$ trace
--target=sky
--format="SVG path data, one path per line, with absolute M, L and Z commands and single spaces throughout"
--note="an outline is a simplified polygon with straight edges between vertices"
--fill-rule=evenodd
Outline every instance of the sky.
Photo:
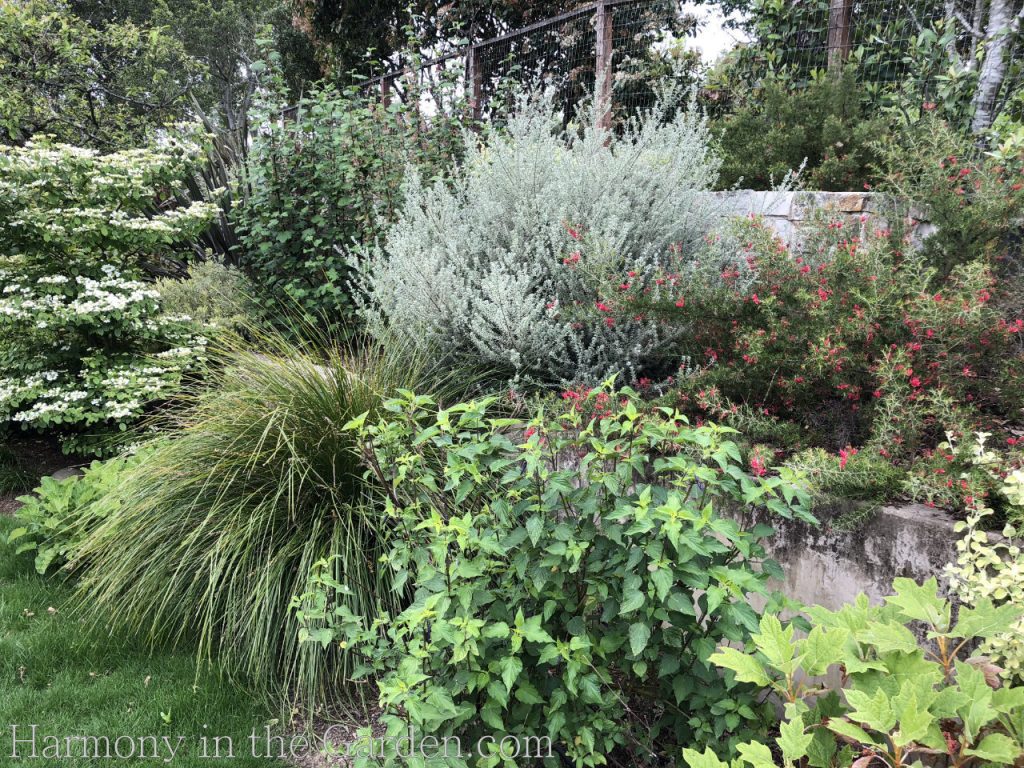
M 685 3 L 683 7 L 684 13 L 691 14 L 701 20 L 696 37 L 687 37 L 685 46 L 690 49 L 700 49 L 703 62 L 711 64 L 724 52 L 745 39 L 740 30 L 724 29 L 725 18 L 717 5 Z

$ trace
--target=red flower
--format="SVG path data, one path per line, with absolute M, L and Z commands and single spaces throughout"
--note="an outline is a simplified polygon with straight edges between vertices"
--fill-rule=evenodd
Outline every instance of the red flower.
M 921 386 L 921 380 L 916 376 L 911 378 L 909 382 L 912 387 L 917 388 Z
M 857 449 L 848 446 L 848 447 L 839 451 L 840 462 L 840 469 L 844 469 L 849 459 L 850 458 L 858 453 Z
M 756 476 L 763 476 L 767 473 L 767 469 L 759 458 L 755 456 L 752 456 L 749 461 L 751 469 Z
M 528 439 L 533 436 L 536 432 L 536 430 L 534 427 L 530 427 L 524 433 L 526 438 Z
M 681 308 L 685 306 L 685 299 L 684 297 L 680 297 L 675 303 L 675 307 Z

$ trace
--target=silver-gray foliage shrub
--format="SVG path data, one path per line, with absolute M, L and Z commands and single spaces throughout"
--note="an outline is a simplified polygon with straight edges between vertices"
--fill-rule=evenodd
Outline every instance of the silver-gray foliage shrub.
M 563 119 L 546 99 L 523 100 L 504 130 L 491 132 L 485 142 L 467 133 L 465 159 L 448 182 L 427 186 L 413 173 L 406 184 L 404 211 L 378 246 L 356 258 L 363 315 L 372 333 L 396 332 L 435 349 L 456 364 L 480 365 L 507 374 L 508 379 L 558 383 L 599 381 L 616 371 L 634 377 L 679 330 L 651 314 L 631 310 L 624 297 L 662 298 L 674 286 L 668 276 L 692 271 L 715 218 L 709 191 L 720 163 L 709 147 L 706 120 L 694 109 L 671 113 L 660 106 L 630 123 L 620 135 L 608 135 L 585 111 L 565 130 Z

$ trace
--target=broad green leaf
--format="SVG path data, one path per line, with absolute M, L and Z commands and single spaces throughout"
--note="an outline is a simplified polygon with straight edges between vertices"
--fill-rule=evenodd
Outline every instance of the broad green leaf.
M 799 662 L 800 667 L 810 676 L 819 676 L 825 674 L 828 668 L 842 659 L 844 651 L 844 646 L 848 633 L 843 629 L 835 629 L 828 631 L 819 626 L 815 626 L 804 641 L 801 648 L 802 652 Z
M 755 657 L 734 648 L 724 647 L 709 657 L 709 661 L 719 666 L 734 671 L 737 681 L 752 683 L 762 687 L 767 687 L 771 682 L 762 665 Z
M 928 732 L 930 727 L 934 722 L 934 718 L 925 706 L 920 705 L 915 691 L 910 690 L 907 696 L 901 696 L 893 701 L 897 706 L 898 729 L 892 737 L 894 743 L 899 746 L 904 747 L 912 743 L 920 741 Z
M 1020 617 L 1021 609 L 1010 602 L 996 608 L 989 599 L 983 598 L 972 607 L 962 607 L 959 612 L 958 622 L 952 633 L 955 637 L 968 638 L 974 637 L 981 638 L 988 638 L 1008 631 Z
M 651 629 L 646 623 L 636 622 L 629 627 L 629 638 L 631 650 L 634 656 L 638 656 L 646 647 L 651 636 Z
M 757 742 L 746 742 L 737 745 L 737 749 L 740 759 L 747 763 L 755 768 L 775 768 L 775 763 L 774 758 L 770 749 L 767 745 Z
M 523 669 L 523 662 L 516 656 L 506 656 L 499 661 L 499 667 L 502 680 L 508 690 L 512 690 L 514 684 Z
M 776 741 L 782 750 L 785 762 L 796 762 L 806 755 L 807 749 L 812 739 L 812 734 L 805 733 L 802 719 L 798 718 L 780 724 L 780 735 Z
M 622 602 L 620 606 L 619 615 L 624 615 L 633 612 L 644 604 L 645 600 L 644 593 L 639 589 L 628 589 L 624 591 Z
M 976 756 L 983 760 L 996 763 L 1012 765 L 1024 754 L 1024 749 L 1007 735 L 999 733 L 991 733 L 983 738 L 979 744 L 972 749 L 965 750 L 965 754 Z
M 848 716 L 853 721 L 865 724 L 872 729 L 885 733 L 890 732 L 896 723 L 896 717 L 890 704 L 889 698 L 880 687 L 875 692 L 874 696 L 869 696 L 866 692 L 855 690 L 846 690 L 846 698 L 852 709 Z
M 524 679 L 517 684 L 514 695 L 517 700 L 525 704 L 543 704 L 544 700 L 540 695 L 535 686 L 528 680 Z
M 534 515 L 527 520 L 526 525 L 527 532 L 532 543 L 535 547 L 538 543 L 542 534 L 544 525 L 543 518 L 539 515 Z
M 796 665 L 794 657 L 796 650 L 793 640 L 794 629 L 791 625 L 784 628 L 777 617 L 766 613 L 762 618 L 760 624 L 760 633 L 753 637 L 758 649 L 764 654 L 771 666 L 787 676 L 795 671 Z
M 483 722 L 492 728 L 497 732 L 503 732 L 505 728 L 502 718 L 500 708 L 496 702 L 492 700 L 480 708 L 480 715 Z
M 894 580 L 893 586 L 896 594 L 885 598 L 886 602 L 897 607 L 905 619 L 922 621 L 941 631 L 948 630 L 950 619 L 949 604 L 939 596 L 937 580 L 933 577 L 920 585 L 910 578 L 898 578 Z
M 499 638 L 497 639 L 508 637 L 510 633 L 510 629 L 507 623 L 503 622 L 496 622 L 488 625 L 482 632 L 482 636 L 488 638 Z
M 700 753 L 695 750 L 687 748 L 683 748 L 683 759 L 690 768 L 730 768 L 729 764 L 722 761 L 717 757 L 710 747 L 706 747 L 704 752 Z
M 876 745 L 875 741 L 871 735 L 859 726 L 847 720 L 838 718 L 830 718 L 826 726 L 835 733 L 859 744 L 870 745 Z
M 872 645 L 881 653 L 899 652 L 909 654 L 918 650 L 918 642 L 913 633 L 903 624 L 892 622 L 887 623 L 871 622 L 867 627 L 855 633 L 856 639 L 860 642 Z
M 977 738 L 982 728 L 994 719 L 998 713 L 992 705 L 993 689 L 988 685 L 983 672 L 969 664 L 957 661 L 955 665 L 957 683 L 962 693 L 963 704 L 957 710 L 963 722 L 965 734 L 970 742 Z

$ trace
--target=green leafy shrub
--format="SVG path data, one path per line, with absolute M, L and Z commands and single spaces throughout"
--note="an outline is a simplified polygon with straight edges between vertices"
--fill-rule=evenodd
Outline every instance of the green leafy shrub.
M 1024 219 L 1024 184 L 1019 167 L 1007 166 L 1006 159 L 979 153 L 972 140 L 956 132 L 938 118 L 929 117 L 912 129 L 902 132 L 881 145 L 882 158 L 886 173 L 881 189 L 893 194 L 895 201 L 902 201 L 892 219 L 896 225 L 912 215 L 923 215 L 938 229 L 921 244 L 923 256 L 935 270 L 935 279 L 943 280 L 959 266 L 981 260 L 994 267 L 1017 261 L 1008 257 L 1017 252 Z
M 1024 500 L 1019 493 L 1019 483 L 1024 465 L 1024 445 L 1015 437 L 1006 438 L 1006 446 L 995 448 L 989 441 L 991 433 L 977 432 L 962 439 L 952 433 L 932 451 L 927 451 L 911 466 L 905 485 L 906 494 L 913 499 L 934 506 L 972 510 L 981 502 L 994 509 L 1001 519 L 1017 524 L 1024 522 Z
M 401 612 L 371 616 L 358 611 L 345 584 L 328 577 L 295 601 L 307 643 L 328 648 L 346 647 L 361 660 L 356 676 L 375 675 L 388 733 L 463 737 L 550 736 L 574 765 L 604 765 L 616 751 L 654 759 L 690 742 L 730 744 L 760 729 L 766 711 L 748 687 L 722 678 L 707 660 L 719 641 L 746 642 L 758 619 L 747 597 L 768 594 L 766 579 L 777 571 L 758 542 L 770 529 L 743 530 L 724 514 L 730 507 L 759 506 L 785 516 L 804 515 L 798 490 L 781 478 L 756 478 L 745 473 L 730 429 L 710 426 L 691 428 L 678 413 L 640 414 L 633 393 L 598 390 L 590 395 L 605 417 L 591 419 L 578 410 L 550 420 L 542 410 L 530 421 L 498 418 L 489 399 L 439 409 L 431 398 L 408 393 L 386 404 L 377 423 L 370 413 L 353 420 L 392 534 L 383 560 L 395 586 L 410 589 L 413 599 Z M 497 754 L 482 758 L 477 765 L 497 765 Z
M 241 331 L 256 321 L 257 307 L 254 298 L 256 291 L 255 286 L 239 269 L 210 260 L 189 265 L 189 276 L 185 279 L 161 278 L 153 286 L 159 295 L 160 306 L 166 314 L 185 318 L 203 328 L 205 332 L 232 331 Z
M 986 599 L 1015 606 L 1019 617 L 1010 631 L 988 638 L 981 649 L 1000 665 L 1007 677 L 1024 681 L 1024 560 L 1020 544 L 1020 527 L 1024 520 L 1024 456 L 1011 457 L 986 448 L 987 433 L 979 433 L 971 446 L 966 468 L 956 476 L 951 466 L 947 471 L 953 478 L 949 486 L 962 496 L 959 500 L 968 510 L 966 520 L 956 524 L 955 530 L 963 535 L 957 543 L 958 558 L 946 571 L 951 592 L 967 605 Z M 999 507 L 999 516 L 1008 522 L 1002 529 L 1003 538 L 992 537 L 984 528 L 996 514 L 994 507 Z M 957 459 L 956 454 L 947 454 L 952 462 Z
M 188 406 L 168 415 L 162 439 L 121 476 L 116 493 L 121 508 L 87 535 L 79 550 L 81 599 L 95 614 L 156 641 L 198 642 L 201 658 L 218 657 L 224 668 L 278 694 L 319 699 L 348 672 L 344 664 L 328 667 L 298 645 L 296 624 L 287 611 L 291 596 L 303 590 L 312 564 L 331 553 L 339 554 L 334 573 L 352 587 L 354 608 L 369 613 L 379 604 L 392 605 L 391 574 L 376 567 L 376 556 L 383 546 L 379 513 L 364 502 L 364 484 L 354 436 L 341 428 L 352 418 L 365 411 L 375 413 L 396 387 L 435 386 L 443 393 L 447 379 L 433 374 L 427 358 L 414 356 L 397 344 L 350 353 L 331 348 L 303 353 L 277 337 L 262 337 L 251 343 L 238 340 L 216 359 L 211 379 Z
M 188 54 L 182 41 L 167 26 L 137 24 L 121 12 L 109 13 L 103 22 L 91 24 L 80 11 L 82 4 L 39 0 L 27 0 L 0 6 L 0 47 L 4 52 L 4 67 L 0 72 L 0 143 L 24 144 L 39 133 L 70 144 L 106 150 L 133 147 L 153 140 L 163 126 L 189 112 L 189 89 L 205 76 L 203 64 Z
M 972 642 L 1002 634 L 1019 618 L 1019 606 L 1005 604 L 996 608 L 988 599 L 977 600 L 973 606 L 960 608 L 956 622 L 949 601 L 939 597 L 935 578 L 920 586 L 909 579 L 897 579 L 884 607 L 871 607 L 865 596 L 835 612 L 818 607 L 807 609 L 814 626 L 805 638 L 796 639 L 793 628 L 783 626 L 775 616 L 765 615 L 753 640 L 754 653 L 725 647 L 710 659 L 732 673 L 736 680 L 751 683 L 775 694 L 785 705 L 785 714 L 776 743 L 783 765 L 836 766 L 882 764 L 891 768 L 926 764 L 936 757 L 948 759 L 951 765 L 1015 765 L 1024 755 L 1024 688 L 1001 684 L 996 671 L 984 657 L 968 656 Z M 739 744 L 732 766 L 773 766 L 778 763 L 771 747 L 760 743 Z M 710 753 L 687 749 L 683 756 L 690 768 L 718 768 L 727 765 Z M 836 689 L 818 679 L 834 666 L 842 671 L 842 685 Z M 928 634 L 922 642 L 911 629 L 917 627 Z
M 391 331 L 443 351 L 450 362 L 489 367 L 507 378 L 548 383 L 598 383 L 615 371 L 636 377 L 677 330 L 630 310 L 621 300 L 625 288 L 662 295 L 671 287 L 654 281 L 659 270 L 693 271 L 712 223 L 711 201 L 705 193 L 714 181 L 718 163 L 709 148 L 706 123 L 696 110 L 681 110 L 669 120 L 665 108 L 657 107 L 613 136 L 595 126 L 594 116 L 585 112 L 567 130 L 548 100 L 522 101 L 504 129 L 491 133 L 483 144 L 467 136 L 464 164 L 452 171 L 453 183 L 427 186 L 415 175 L 407 182 L 402 216 L 384 232 L 381 247 L 365 252 L 359 264 L 363 314 L 372 332 Z
M 261 100 L 256 107 L 253 122 L 260 126 L 242 169 L 240 191 L 231 217 L 241 244 L 238 261 L 260 289 L 263 308 L 270 317 L 298 315 L 306 321 L 331 326 L 332 331 L 353 330 L 355 308 L 349 295 L 347 253 L 356 244 L 373 242 L 382 233 L 401 203 L 402 180 L 409 165 L 429 176 L 450 158 L 458 125 L 438 115 L 427 130 L 415 114 L 406 114 L 404 108 L 385 109 L 353 88 L 340 92 L 329 84 L 306 92 L 293 108 L 272 56 Z
M 770 189 L 793 171 L 801 169 L 800 180 L 805 188 L 815 190 L 859 190 L 875 183 L 874 165 L 879 161 L 874 146 L 889 130 L 886 118 L 878 116 L 878 110 L 867 103 L 863 91 L 856 83 L 854 70 L 848 69 L 841 78 L 825 77 L 798 88 L 774 79 L 765 87 L 755 91 L 731 113 L 714 122 L 711 127 L 723 157 L 718 186 L 726 190 L 738 184 L 743 188 Z
M 16 553 L 35 552 L 35 567 L 38 573 L 45 574 L 52 568 L 57 567 L 74 558 L 83 539 L 103 520 L 116 513 L 120 506 L 117 489 L 127 469 L 140 461 L 139 455 L 92 462 L 81 474 L 58 480 L 52 477 L 44 477 L 33 493 L 19 498 L 22 505 L 15 514 L 19 524 L 8 536 L 8 544 L 14 544 Z
M 104 155 L 64 145 L 32 144 L 0 148 L 0 336 L 0 420 L 36 430 L 53 430 L 63 437 L 65 451 L 109 451 L 110 437 L 124 430 L 142 414 L 147 405 L 177 391 L 182 375 L 200 361 L 205 341 L 189 323 L 159 313 L 158 294 L 143 278 L 144 264 L 183 247 L 208 225 L 217 208 L 204 202 L 181 208 L 154 209 L 154 203 L 177 186 L 199 156 L 199 147 L 187 139 L 166 139 L 157 150 L 131 150 Z

